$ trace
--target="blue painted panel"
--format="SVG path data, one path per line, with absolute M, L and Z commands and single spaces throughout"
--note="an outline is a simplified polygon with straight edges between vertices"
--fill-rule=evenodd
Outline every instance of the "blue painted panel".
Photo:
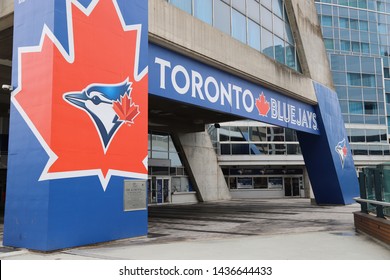
M 44 48 L 39 46 L 42 34 L 47 34 L 46 42 L 53 40 L 58 41 L 52 49 L 61 51 L 54 55 L 51 51 L 45 58 L 65 56 L 71 53 L 73 46 L 69 40 L 71 33 L 69 28 L 77 25 L 68 25 L 70 6 L 82 16 L 88 15 L 88 8 L 95 9 L 94 20 L 104 15 L 107 10 L 102 10 L 110 5 L 109 12 L 118 16 L 112 24 L 129 32 L 124 40 L 130 48 L 137 49 L 137 42 L 129 39 L 138 37 L 130 32 L 138 32 L 136 28 L 126 25 L 136 23 L 143 24 L 142 42 L 138 46 L 142 55 L 139 65 L 125 69 L 130 73 L 128 78 L 137 89 L 137 93 L 143 96 L 147 104 L 147 74 L 144 70 L 147 63 L 147 1 L 117 1 L 124 23 L 120 22 L 118 10 L 110 1 L 94 1 L 90 0 L 70 1 L 61 0 L 55 1 L 39 0 L 35 1 L 15 2 L 14 51 L 12 84 L 15 89 L 11 101 L 9 155 L 6 204 L 4 222 L 4 245 L 46 251 L 143 235 L 147 235 L 147 210 L 124 211 L 124 178 L 147 178 L 147 170 L 140 160 L 137 166 L 143 172 L 137 173 L 119 168 L 118 163 L 115 167 L 98 166 L 91 160 L 93 170 L 98 170 L 95 175 L 87 174 L 89 170 L 72 169 L 77 163 L 96 155 L 90 151 L 79 150 L 80 158 L 76 157 L 70 160 L 70 165 L 64 164 L 60 170 L 50 171 L 50 159 L 57 163 L 61 158 L 67 158 L 67 150 L 62 147 L 56 150 L 62 153 L 53 155 L 54 144 L 58 139 L 59 131 L 53 120 L 33 109 L 37 107 L 49 111 L 58 112 L 52 102 L 56 91 L 60 97 L 65 92 L 48 89 L 53 98 L 38 94 L 34 90 L 43 83 L 50 85 L 56 70 L 45 67 L 49 70 L 37 81 L 25 74 L 28 67 L 45 65 L 38 59 L 28 59 L 30 55 L 40 55 Z M 140 101 L 133 101 L 144 116 L 139 130 L 140 134 L 135 141 L 139 142 L 139 146 L 134 145 L 137 150 L 145 150 L 142 156 L 142 161 L 147 155 L 147 107 L 141 110 Z M 133 164 L 129 159 L 135 155 L 123 153 L 123 161 L 126 166 Z M 92 132 L 87 138 L 91 141 L 98 136 L 92 122 L 86 123 L 92 126 Z M 115 138 L 118 144 L 122 141 L 128 145 L 134 144 L 124 133 L 124 139 Z M 104 173 L 106 169 L 118 171 L 105 176 L 95 176 Z M 56 66 L 67 64 L 58 58 Z M 77 26 L 82 30 L 85 19 Z M 73 138 L 78 136 L 70 133 L 66 137 Z M 63 115 L 63 120 L 75 117 Z M 80 122 L 76 118 L 72 129 Z M 67 79 L 72 84 L 77 78 Z M 91 77 L 91 83 L 100 82 Z M 100 145 L 96 152 L 103 153 Z M 119 158 L 117 151 L 112 158 Z M 140 80 L 132 81 L 136 75 Z M 103 54 L 97 53 L 104 60 Z M 76 7 L 75 2 L 81 4 Z M 88 30 L 92 30 L 90 23 Z M 29 66 L 25 68 L 28 60 Z M 121 65 L 123 60 L 118 60 Z M 51 129 L 48 133 L 47 126 Z M 137 126 L 136 121 L 132 125 Z
M 308 171 L 316 201 L 320 204 L 349 204 L 354 203 L 353 197 L 359 196 L 359 190 L 358 181 L 349 143 L 338 100 L 336 93 L 328 88 L 318 83 L 314 83 L 316 93 L 318 101 L 317 115 L 318 117 L 318 124 L 322 134 L 318 136 L 300 132 L 297 133 L 304 158 L 306 167 Z
M 256 84 L 251 83 L 230 74 L 158 46 L 149 43 L 149 73 L 153 78 L 149 80 L 149 94 L 175 100 L 213 110 L 231 114 L 280 126 L 294 129 L 314 134 L 319 134 L 316 115 L 314 107 Z

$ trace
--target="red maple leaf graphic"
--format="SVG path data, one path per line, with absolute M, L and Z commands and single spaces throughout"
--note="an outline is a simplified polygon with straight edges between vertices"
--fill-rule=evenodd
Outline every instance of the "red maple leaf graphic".
M 72 4 L 74 55 L 74 61 L 68 61 L 61 50 L 46 33 L 41 45 L 32 50 L 21 51 L 19 75 L 21 79 L 18 87 L 15 91 L 14 101 L 32 130 L 50 158 L 41 176 L 43 179 L 72 177 L 95 175 L 101 176 L 105 179 L 113 174 L 122 174 L 131 178 L 130 174 L 147 174 L 147 168 L 144 163 L 147 156 L 148 130 L 147 124 L 148 74 L 135 78 L 138 67 L 136 60 L 139 29 L 131 27 L 125 30 L 112 1 L 100 1 L 88 16 Z M 64 93 L 81 91 L 91 84 L 115 84 L 128 79 L 132 82 L 132 88 L 137 94 L 130 99 L 126 97 L 116 106 L 121 118 L 130 123 L 137 115 L 137 122 L 130 126 L 120 126 L 111 141 L 108 149 L 104 150 L 96 128 L 86 112 L 68 104 L 63 97 Z
M 270 109 L 270 105 L 268 101 L 267 101 L 263 92 L 262 92 L 259 97 L 260 98 L 256 99 L 256 106 L 259 112 L 259 115 L 263 116 L 267 116 L 268 113 Z
M 129 123 L 133 124 L 134 122 L 134 118 L 140 113 L 139 108 L 139 106 L 138 106 L 133 103 L 132 102 L 132 98 L 127 94 L 123 95 L 125 96 L 121 96 L 121 100 L 113 102 L 113 107 L 119 118 L 119 120 Z

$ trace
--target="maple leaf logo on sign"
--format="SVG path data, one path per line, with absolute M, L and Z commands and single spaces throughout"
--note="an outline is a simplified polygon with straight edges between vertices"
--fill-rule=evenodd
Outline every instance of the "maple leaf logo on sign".
M 67 7 L 67 19 L 73 29 L 69 30 L 71 38 L 70 55 L 63 49 L 49 29 L 43 29 L 39 46 L 18 48 L 18 86 L 10 99 L 50 158 L 38 180 L 45 180 L 91 176 L 98 176 L 104 191 L 112 176 L 147 179 L 147 136 L 148 122 L 147 117 L 148 81 L 147 68 L 138 70 L 141 32 L 141 24 L 126 25 L 117 2 L 113 1 L 94 1 L 87 9 L 83 9 L 72 0 Z
M 124 95 L 125 96 L 121 96 L 120 101 L 117 101 L 113 102 L 113 107 L 119 118 L 119 120 L 129 124 L 134 124 L 134 120 L 136 116 L 140 113 L 139 108 L 139 106 L 133 103 L 129 93 Z
M 269 103 L 266 99 L 264 93 L 262 92 L 256 100 L 256 106 L 259 112 L 259 115 L 262 116 L 267 116 L 270 109 L 270 105 Z

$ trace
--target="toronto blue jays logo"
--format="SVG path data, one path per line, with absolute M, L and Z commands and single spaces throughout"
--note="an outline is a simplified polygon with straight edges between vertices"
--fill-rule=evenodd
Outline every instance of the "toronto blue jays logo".
M 338 142 L 338 143 L 335 148 L 336 151 L 339 156 L 341 163 L 343 169 L 344 167 L 345 160 L 347 156 L 347 151 L 348 151 L 346 146 L 346 142 L 345 137 L 342 141 Z
M 138 19 L 132 8 L 141 4 L 135 1 L 127 1 L 113 0 L 109 1 L 83 0 L 81 5 L 77 0 L 65 0 L 67 26 L 61 29 L 62 33 L 50 26 L 43 25 L 39 44 L 35 46 L 18 47 L 18 67 L 17 86 L 11 97 L 11 101 L 47 154 L 48 158 L 38 181 L 48 180 L 87 177 L 97 177 L 105 191 L 112 176 L 141 179 L 147 178 L 147 165 L 148 69 L 144 55 L 139 55 L 147 42 L 147 29 L 144 24 L 137 23 Z M 62 26 L 62 13 L 57 24 Z
M 134 124 L 134 120 L 139 113 L 139 106 L 135 104 L 131 101 L 131 83 L 126 80 L 123 83 L 111 85 L 105 84 L 93 84 L 89 86 L 81 92 L 72 92 L 64 94 L 64 99 L 74 106 L 85 111 L 92 120 L 96 128 L 102 143 L 105 152 L 106 152 L 111 141 L 118 129 L 123 123 Z

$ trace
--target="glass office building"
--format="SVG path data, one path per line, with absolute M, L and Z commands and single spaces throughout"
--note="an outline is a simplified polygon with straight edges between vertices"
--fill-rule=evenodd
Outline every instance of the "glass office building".
M 328 55 L 334 83 L 339 99 L 342 112 L 348 133 L 349 139 L 356 164 L 361 166 L 390 160 L 389 139 L 389 123 L 390 87 L 389 56 L 390 38 L 389 34 L 390 22 L 390 1 L 374 1 L 360 0 L 356 1 L 336 0 L 327 0 L 325 1 L 316 1 L 316 5 L 325 45 Z

